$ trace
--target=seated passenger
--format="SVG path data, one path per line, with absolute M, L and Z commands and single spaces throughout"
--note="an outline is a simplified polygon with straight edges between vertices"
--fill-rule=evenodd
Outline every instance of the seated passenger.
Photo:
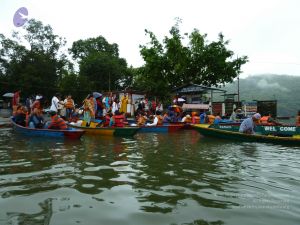
M 122 127 L 124 127 L 125 118 L 124 115 L 119 112 L 119 110 L 116 110 L 114 115 L 110 118 L 110 122 L 109 126 Z
M 222 119 L 220 116 L 220 112 L 219 114 L 218 112 L 214 120 L 213 124 L 219 124 Z
M 207 123 L 212 124 L 214 123 L 215 118 L 214 114 L 213 116 L 210 112 L 207 112 Z
M 53 111 L 50 111 L 51 120 L 50 124 L 48 121 L 47 123 L 45 127 L 45 128 L 52 129 L 65 130 L 67 129 L 67 125 L 65 121 L 62 118 L 58 117 L 57 112 Z
M 146 125 L 148 126 L 152 126 L 163 125 L 163 118 L 160 114 L 162 113 L 160 111 L 156 111 L 156 115 L 155 115 L 153 123 L 149 124 Z
M 163 121 L 164 123 L 168 123 L 171 122 L 171 119 L 169 115 L 167 114 L 169 113 L 165 113 L 163 116 Z
M 271 113 L 269 113 L 268 116 L 263 116 L 260 120 L 260 124 L 265 125 L 281 125 L 281 123 L 280 123 L 273 118 Z
M 79 119 L 80 113 L 79 114 L 79 110 L 77 107 L 72 113 L 70 117 L 69 118 L 69 122 L 72 122 L 76 123 Z
M 20 105 L 18 107 L 17 105 L 16 111 L 14 116 L 16 124 L 20 125 L 25 127 L 26 125 L 26 116 L 27 110 L 24 106 Z
M 148 118 L 144 115 L 141 113 L 139 113 L 137 119 L 137 125 L 140 126 L 146 125 L 145 124 Z
M 189 114 L 185 115 L 182 119 L 181 122 L 187 123 L 191 123 L 192 121 L 192 119 L 190 115 Z
M 32 128 L 38 128 L 40 129 L 44 127 L 44 119 L 38 108 L 34 108 L 34 110 L 30 116 L 29 119 L 29 127 Z

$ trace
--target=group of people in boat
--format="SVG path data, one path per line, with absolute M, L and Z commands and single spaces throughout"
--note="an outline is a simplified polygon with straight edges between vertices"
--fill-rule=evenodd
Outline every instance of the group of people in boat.
M 49 113 L 51 119 L 48 121 L 45 120 L 43 112 L 43 99 L 42 95 L 38 94 L 34 97 L 34 101 L 31 97 L 26 99 L 25 105 L 21 105 L 19 101 L 13 102 L 13 113 L 14 121 L 18 124 L 25 127 L 43 129 L 67 129 L 67 122 L 64 120 L 69 117 L 68 110 L 65 115 L 61 116 L 58 114 L 59 110 L 60 104 L 63 104 L 67 109 L 71 108 L 72 111 L 75 107 L 72 99 L 72 105 L 69 104 L 69 99 L 71 99 L 71 95 L 66 97 L 65 101 L 61 102 L 59 99 L 61 95 L 57 94 L 52 98 L 51 105 Z
M 102 96 L 99 92 L 96 96 L 91 92 L 82 102 L 81 110 L 77 108 L 71 95 L 66 95 L 64 100 L 58 92 L 52 97 L 50 109 L 49 113 L 52 121 L 45 121 L 43 113 L 43 96 L 39 93 L 34 98 L 27 98 L 24 106 L 19 103 L 20 95 L 19 90 L 13 98 L 13 114 L 16 123 L 23 126 L 27 126 L 31 128 L 67 129 L 67 122 L 76 122 L 81 119 L 83 121 L 82 125 L 88 126 L 92 123 L 102 127 L 111 126 L 121 127 L 128 124 L 127 117 L 127 111 L 128 97 L 125 93 L 120 99 L 110 96 Z M 135 123 L 139 126 L 156 126 L 165 123 L 179 122 L 197 124 L 199 123 L 216 124 L 220 123 L 224 117 L 221 117 L 219 113 L 215 114 L 211 114 L 208 110 L 200 113 L 193 112 L 189 113 L 185 112 L 178 106 L 174 105 L 164 110 L 162 104 L 156 101 L 150 101 L 146 98 L 135 102 L 136 107 L 135 114 Z M 246 119 L 240 109 L 235 108 L 229 118 L 231 121 L 242 121 L 240 131 L 244 133 L 254 133 L 255 124 L 259 123 L 265 125 L 281 125 L 270 114 L 262 117 L 257 113 Z M 299 110 L 296 124 L 300 126 L 300 112 Z
M 31 112 L 30 114 L 29 114 L 26 106 L 19 105 L 13 115 L 15 123 L 22 126 L 31 128 L 46 129 L 67 129 L 67 124 L 65 120 L 58 116 L 57 112 L 53 111 L 50 111 L 50 116 L 51 120 L 49 121 L 45 121 L 44 117 L 40 110 L 38 108 L 34 108 Z

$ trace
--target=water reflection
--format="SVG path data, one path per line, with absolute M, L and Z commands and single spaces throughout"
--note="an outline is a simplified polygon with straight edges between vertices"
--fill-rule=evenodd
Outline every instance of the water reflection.
M 59 221 L 63 224 L 72 224 L 84 221 L 88 224 L 118 224 L 124 218 L 131 224 L 166 224 L 239 224 L 242 219 L 255 216 L 256 211 L 247 211 L 242 207 L 253 206 L 253 200 L 266 199 L 282 201 L 288 193 L 292 196 L 299 191 L 299 181 L 296 177 L 300 170 L 300 165 L 296 160 L 300 153 L 295 147 L 289 149 L 268 144 L 244 144 L 201 137 L 198 133 L 191 131 L 167 134 L 138 134 L 132 138 L 85 136 L 78 140 L 33 139 L 16 136 L 8 131 L 0 140 L 0 206 L 3 210 L 0 214 L 0 223 L 41 224 L 55 224 Z M 267 211 L 280 222 L 279 211 L 284 214 L 290 213 L 290 221 L 294 219 L 294 214 L 300 201 L 298 196 L 288 202 L 296 209 Z M 111 219 L 116 211 L 118 211 L 119 218 Z M 28 210 L 22 206 L 25 198 Z M 256 203 L 257 207 L 265 205 Z M 265 213 L 260 217 L 267 218 Z M 68 221 L 67 216 L 74 219 Z M 266 224 L 271 221 L 265 219 Z
M 142 164 L 132 164 L 133 169 L 139 171 L 133 177 L 136 182 L 132 184 L 138 193 L 138 200 L 143 203 L 147 203 L 140 209 L 150 212 L 154 212 L 169 213 L 177 209 L 177 206 L 184 205 L 184 199 L 193 199 L 201 206 L 217 208 L 227 208 L 233 204 L 231 201 L 222 201 L 215 199 L 215 190 L 222 192 L 227 183 L 232 181 L 232 177 L 220 176 L 215 174 L 223 174 L 219 167 L 220 162 L 222 158 L 217 150 L 212 146 L 208 144 L 202 143 L 206 148 L 199 148 L 199 145 L 192 145 L 186 142 L 186 138 L 173 133 L 172 143 L 170 140 L 170 135 L 159 135 L 159 146 L 144 150 Z M 194 144 L 199 140 L 199 136 L 192 136 L 192 140 Z M 147 145 L 151 145 L 151 136 L 149 139 Z M 172 148 L 165 148 L 171 144 Z
M 49 225 L 52 215 L 52 199 L 48 199 L 44 201 L 40 203 L 39 204 L 41 210 L 40 212 L 31 214 L 27 213 L 15 212 L 8 212 L 7 214 L 8 220 L 8 224 L 23 224 L 38 225 L 42 224 L 45 225 Z

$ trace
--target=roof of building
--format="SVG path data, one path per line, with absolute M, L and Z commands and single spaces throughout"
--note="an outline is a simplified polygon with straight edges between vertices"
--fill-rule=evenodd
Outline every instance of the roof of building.
M 189 93 L 202 92 L 214 91 L 223 92 L 225 93 L 227 91 L 218 88 L 214 88 L 202 85 L 192 84 L 188 84 L 181 86 L 174 89 L 172 90 L 175 91 L 181 94 Z

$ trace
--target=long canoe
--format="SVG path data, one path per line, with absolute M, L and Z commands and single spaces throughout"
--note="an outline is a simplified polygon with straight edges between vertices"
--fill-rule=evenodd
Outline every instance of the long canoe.
M 66 130 L 46 129 L 38 129 L 34 128 L 24 127 L 15 123 L 15 122 L 12 117 L 11 121 L 13 128 L 14 131 L 23 135 L 30 136 L 37 136 L 48 137 L 63 138 L 74 139 L 78 139 L 86 132 L 83 130 L 73 128 L 69 128 Z
M 141 129 L 140 128 L 139 132 L 146 133 L 151 132 L 162 133 L 175 132 L 184 129 L 185 125 L 186 124 L 180 123 L 176 124 L 166 124 L 154 126 L 144 126 L 140 127 Z
M 249 134 L 245 134 L 237 132 L 230 131 L 212 128 L 211 127 L 199 124 L 200 125 L 193 125 L 191 126 L 195 129 L 201 134 L 205 136 L 209 136 L 219 138 L 249 142 L 266 142 L 280 144 L 285 144 L 300 145 L 300 136 L 296 135 L 293 137 L 282 137 L 267 135 L 254 134 L 254 135 Z
M 87 127 L 69 123 L 68 126 L 70 127 L 84 130 L 86 133 L 87 134 L 99 135 L 116 136 L 133 136 L 137 133 L 140 128 L 141 127 L 128 126 L 130 127 Z

